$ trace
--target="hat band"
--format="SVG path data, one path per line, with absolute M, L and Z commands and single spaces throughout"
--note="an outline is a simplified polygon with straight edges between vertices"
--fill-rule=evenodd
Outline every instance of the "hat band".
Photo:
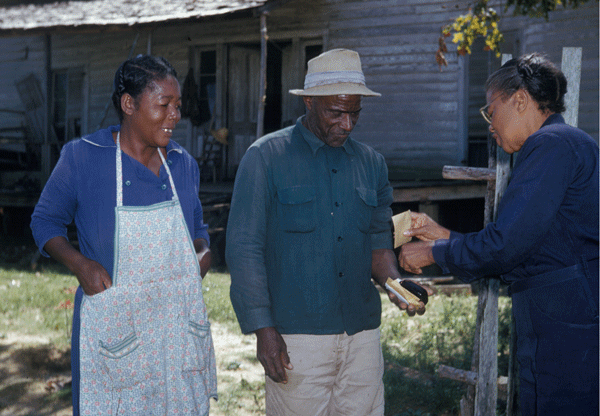
M 326 72 L 311 73 L 306 75 L 304 85 L 304 89 L 314 88 L 315 87 L 325 85 L 345 83 L 352 83 L 365 85 L 365 79 L 364 74 L 360 71 L 330 71 Z

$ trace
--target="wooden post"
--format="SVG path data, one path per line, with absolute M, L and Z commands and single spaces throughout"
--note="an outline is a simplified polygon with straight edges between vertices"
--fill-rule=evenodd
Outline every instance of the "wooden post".
M 498 366 L 498 304 L 499 278 L 487 278 L 480 281 L 478 304 L 478 316 L 481 316 L 481 324 L 475 341 L 478 345 L 479 354 L 478 371 L 474 411 L 474 415 L 491 415 L 496 414 Z M 492 201 L 486 201 L 486 205 L 493 204 L 492 221 L 497 219 L 499 202 L 507 186 L 510 175 L 511 161 L 510 155 L 503 151 L 500 147 L 496 146 L 496 176 L 494 197 Z M 511 55 L 503 54 L 502 59 L 502 64 L 511 59 Z
M 259 106 L 257 120 L 256 140 L 257 139 L 263 136 L 264 128 L 264 115 L 266 104 L 266 83 L 267 61 L 267 42 L 268 38 L 267 33 L 267 26 L 266 22 L 267 12 L 263 12 L 260 17 L 261 33 L 261 48 L 260 71 L 259 101 Z
M 53 81 L 52 72 L 52 38 L 50 33 L 46 33 L 45 38 L 45 48 L 46 96 L 45 129 L 44 144 L 43 142 L 41 149 L 41 160 L 42 180 L 41 186 L 43 187 L 49 178 L 53 167 L 51 157 L 51 144 L 53 136 L 52 115 L 52 85 Z
M 566 107 L 564 117 L 567 124 L 576 127 L 578 126 L 578 112 L 580 88 L 581 69 L 582 59 L 582 47 L 564 47 L 562 53 L 561 69 L 567 79 L 567 92 L 564 98 Z

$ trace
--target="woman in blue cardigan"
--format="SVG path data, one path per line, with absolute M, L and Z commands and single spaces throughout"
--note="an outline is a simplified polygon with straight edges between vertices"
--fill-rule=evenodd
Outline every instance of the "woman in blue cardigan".
M 446 273 L 452 273 L 467 283 L 489 275 L 501 275 L 503 281 L 509 285 L 517 331 L 517 356 L 520 372 L 519 401 L 522 415 L 598 415 L 599 372 L 598 291 L 599 209 L 598 146 L 588 134 L 566 124 L 562 116 L 567 83 L 564 74 L 540 54 L 530 54 L 508 61 L 486 81 L 487 105 L 480 110 L 496 143 L 509 154 L 518 153 L 509 185 L 500 202 L 498 219 L 479 232 L 462 234 L 445 229 L 423 214 L 413 214 L 413 228 L 405 234 L 423 240 L 404 245 L 399 256 L 400 265 L 407 271 L 419 274 L 424 266 L 435 263 Z
M 181 93 L 175 70 L 164 58 L 151 56 L 138 56 L 123 63 L 115 73 L 113 101 L 120 123 L 66 144 L 61 151 L 61 156 L 41 195 L 32 217 L 33 234 L 42 254 L 51 256 L 68 267 L 80 282 L 75 301 L 72 346 L 73 402 L 74 414 L 181 415 L 208 415 L 210 397 L 216 397 L 216 371 L 213 346 L 202 293 L 202 279 L 210 266 L 211 259 L 207 227 L 202 218 L 202 208 L 198 197 L 199 171 L 196 161 L 171 138 L 180 119 Z M 72 222 L 76 224 L 79 250 L 72 246 L 67 238 L 66 227 Z

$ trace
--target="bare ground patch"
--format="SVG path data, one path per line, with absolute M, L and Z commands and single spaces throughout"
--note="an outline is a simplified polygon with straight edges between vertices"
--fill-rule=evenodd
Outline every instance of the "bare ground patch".
M 59 349 L 50 344 L 48 339 L 9 333 L 0 338 L 0 416 L 72 416 L 70 388 L 70 352 L 68 348 Z M 212 323 L 212 329 L 217 362 L 219 401 L 211 404 L 211 415 L 222 416 L 244 416 L 264 414 L 264 375 L 262 367 L 255 357 L 256 340 L 254 336 L 243 336 L 239 331 L 233 331 L 218 323 Z

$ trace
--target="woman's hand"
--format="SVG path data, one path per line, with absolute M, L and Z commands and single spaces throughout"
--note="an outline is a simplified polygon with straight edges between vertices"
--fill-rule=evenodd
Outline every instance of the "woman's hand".
M 212 260 L 212 255 L 208 243 L 205 239 L 200 238 L 195 240 L 194 241 L 194 246 L 197 256 L 198 262 L 199 262 L 201 278 L 204 278 L 211 266 Z
M 97 262 L 84 257 L 78 261 L 73 271 L 77 278 L 85 294 L 89 296 L 92 296 L 102 292 L 112 286 L 112 280 L 105 268 Z
M 48 254 L 68 268 L 77 278 L 85 294 L 91 296 L 102 292 L 112 286 L 112 280 L 105 268 L 97 262 L 86 257 L 73 247 L 66 238 L 58 236 L 51 239 L 44 245 L 44 249 Z
M 411 229 L 405 231 L 403 234 L 410 237 L 416 237 L 423 241 L 433 241 L 439 239 L 448 239 L 451 231 L 439 225 L 426 214 L 422 213 L 411 212 Z
M 411 273 L 418 274 L 422 274 L 422 267 L 428 266 L 435 263 L 432 252 L 433 241 L 426 241 L 420 242 L 405 243 L 402 247 L 398 259 L 400 266 L 405 270 Z

